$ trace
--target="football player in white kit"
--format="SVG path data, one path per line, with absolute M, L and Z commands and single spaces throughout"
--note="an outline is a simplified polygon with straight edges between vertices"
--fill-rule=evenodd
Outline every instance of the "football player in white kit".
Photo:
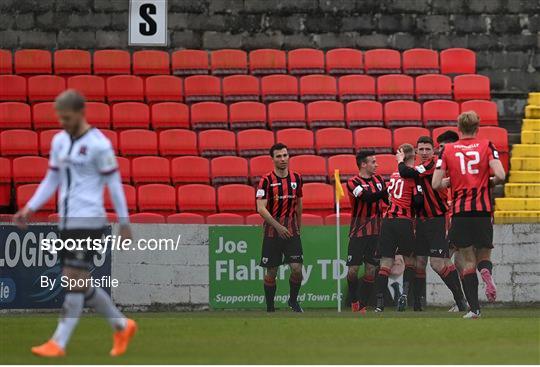
M 89 125 L 85 119 L 85 98 L 73 90 L 67 90 L 56 98 L 55 109 L 63 130 L 55 135 L 51 144 L 48 172 L 33 196 L 24 207 L 15 214 L 14 221 L 21 228 L 26 228 L 27 221 L 59 188 L 58 203 L 60 219 L 59 225 L 60 239 L 101 239 L 107 223 L 103 200 L 104 185 L 107 185 L 119 221 L 120 235 L 124 238 L 131 238 L 128 213 L 117 162 L 111 142 L 97 129 Z M 130 341 L 137 329 L 135 321 L 126 318 L 116 307 L 107 293 L 100 287 L 86 286 L 88 282 L 82 281 L 85 285 L 81 287 L 67 288 L 58 325 L 54 334 L 48 342 L 32 348 L 32 353 L 44 357 L 60 357 L 65 355 L 66 346 L 83 310 L 84 304 L 106 317 L 114 332 L 111 356 L 118 356 L 124 354 Z M 59 253 L 63 275 L 72 280 L 86 280 L 90 278 L 90 269 L 95 251 L 89 249 L 69 251 L 62 249 Z

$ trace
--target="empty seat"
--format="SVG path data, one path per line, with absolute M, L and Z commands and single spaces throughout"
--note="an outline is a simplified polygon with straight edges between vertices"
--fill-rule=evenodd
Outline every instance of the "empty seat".
M 181 212 L 190 212 L 201 213 L 216 212 L 216 192 L 213 186 L 200 184 L 190 184 L 177 187 L 177 197 L 178 207 Z
M 214 76 L 204 75 L 196 75 L 188 77 L 184 80 L 185 94 L 186 102 L 213 101 L 221 101 L 221 88 L 220 79 Z
M 331 101 L 315 101 L 317 102 L 312 102 L 307 105 L 307 120 L 309 128 L 341 127 L 345 127 L 345 121 L 344 106 L 341 102 Z
M 189 111 L 189 107 L 183 103 L 167 102 L 152 104 L 151 111 L 151 124 L 154 130 L 169 129 L 190 129 Z
M 254 50 L 249 53 L 249 66 L 251 74 L 256 75 L 279 74 L 287 73 L 286 58 L 285 52 L 281 50 L 269 49 L 257 49 L 259 50 Z
M 257 213 L 253 214 L 251 214 L 247 216 L 246 217 L 246 225 L 255 225 L 259 226 L 263 224 L 264 223 L 264 219 Z
M 168 215 L 166 219 L 167 223 L 172 224 L 205 224 L 205 219 L 202 215 L 194 213 L 189 213 L 185 212 L 187 213 L 177 213 L 169 215 Z
M 190 50 L 186 49 L 173 52 L 172 57 L 172 68 L 173 74 L 180 75 L 189 75 L 208 74 L 209 68 L 209 62 L 208 53 L 204 50 Z
M 28 49 L 24 49 L 15 51 L 14 57 L 15 71 L 16 74 L 52 74 L 52 59 L 50 51 L 46 50 Z
M 320 156 L 314 155 L 298 155 L 290 158 L 290 169 L 302 175 L 303 182 L 326 182 L 327 171 L 325 158 Z
M 378 99 L 382 101 L 395 100 L 412 100 L 414 95 L 414 81 L 412 77 L 405 75 L 385 75 L 377 77 L 377 91 Z
M 57 129 L 50 129 L 48 130 L 44 130 L 39 133 L 39 154 L 46 157 L 49 155 L 51 143 L 54 136 L 54 135 L 63 130 Z
M 441 100 L 434 100 L 423 103 L 423 116 L 424 126 L 431 127 L 444 126 L 455 125 L 459 114 L 459 104 L 453 101 Z
M 26 156 L 20 157 L 14 159 L 12 163 L 13 169 L 13 182 L 17 185 L 23 183 L 38 183 L 44 178 L 49 166 L 48 161 L 46 158 L 35 156 Z
M 476 54 L 472 50 L 461 48 L 452 48 L 441 51 L 440 56 L 440 63 L 441 73 L 446 74 L 472 74 L 476 73 Z
M 139 128 L 148 128 L 150 123 L 150 112 L 147 104 L 136 102 L 123 102 L 112 105 L 112 125 L 114 129 Z
M 153 131 L 138 129 L 131 130 L 126 130 L 119 133 L 119 143 L 120 151 L 122 155 L 140 156 L 145 155 L 157 155 L 157 134 Z
M 261 78 L 261 90 L 262 100 L 265 102 L 292 100 L 298 100 L 298 81 L 294 76 L 288 75 L 269 75 Z
M 178 77 L 167 75 L 155 75 L 146 78 L 145 83 L 145 95 L 146 101 L 150 103 L 164 101 L 172 101 L 179 102 L 183 101 L 183 88 L 182 79 Z
M 245 220 L 244 216 L 238 214 L 232 213 L 218 213 L 209 215 L 206 219 L 207 224 L 212 225 L 245 225 Z
M 318 154 L 326 155 L 341 154 L 349 154 L 353 153 L 353 135 L 351 129 L 339 128 L 326 128 L 316 131 L 315 135 L 316 147 Z
M 122 184 L 122 186 L 126 200 L 126 204 L 129 212 L 136 211 L 137 207 L 137 203 L 136 188 L 128 184 Z M 114 206 L 109 193 L 108 186 L 104 190 L 104 206 L 107 211 L 113 210 Z
M 211 177 L 213 185 L 219 185 L 233 183 L 248 183 L 248 163 L 245 158 L 229 156 L 224 156 L 222 157 L 217 157 L 212 159 L 210 163 L 211 167 Z
M 54 53 L 54 66 L 55 74 L 61 75 L 76 74 L 91 74 L 91 56 L 89 51 L 83 50 L 67 49 L 65 50 L 56 50 Z
M 250 181 L 253 185 L 257 185 L 262 177 L 273 170 L 274 166 L 272 158 L 268 155 L 262 155 L 260 156 L 254 157 L 249 160 Z
M 263 103 L 257 102 L 250 102 L 246 101 L 244 102 L 240 102 L 234 103 L 229 106 L 229 117 L 231 129 L 235 130 L 257 128 L 266 128 L 266 107 Z
M 227 107 L 225 104 L 217 102 L 201 102 L 191 105 L 190 113 L 191 117 L 191 125 L 194 130 L 215 129 L 228 129 L 228 114 Z
M 40 75 L 28 78 L 28 98 L 30 102 L 45 101 L 52 101 L 66 88 L 65 79 L 61 77 L 53 75 Z
M 207 158 L 195 156 L 187 156 L 183 157 L 178 157 L 171 160 L 171 177 L 173 184 L 191 184 L 193 183 L 210 184 L 210 164 Z
M 269 127 L 273 129 L 288 128 L 306 128 L 306 115 L 305 106 L 303 103 L 292 101 L 279 101 L 268 104 L 268 121 Z
M 344 48 L 336 48 L 326 52 L 326 72 L 331 75 L 354 74 L 361 74 L 364 72 L 363 57 L 362 52 L 356 49 Z
M 461 112 L 472 111 L 476 112 L 480 119 L 480 126 L 498 126 L 498 116 L 497 105 L 494 101 L 478 100 L 472 100 L 461 103 Z
M 239 214 L 250 214 L 255 212 L 255 189 L 251 186 L 240 184 L 231 184 L 220 186 L 217 190 L 217 196 L 218 210 L 221 212 L 236 212 Z
M 489 100 L 491 96 L 490 95 L 490 82 L 488 77 L 482 75 L 470 74 L 464 75 L 459 75 L 454 78 L 454 99 L 458 101 L 476 99 L 482 99 Z
M 288 151 L 289 155 L 310 154 L 315 154 L 315 150 L 314 135 L 311 130 L 296 128 L 290 128 L 277 131 L 276 136 L 276 141 L 284 144 L 288 147 Z
M 301 48 L 288 51 L 288 69 L 290 74 L 295 75 L 318 74 L 322 74 L 325 72 L 324 59 L 324 54 L 321 50 L 306 48 Z
M 406 74 L 415 75 L 435 73 L 439 73 L 439 56 L 437 51 L 429 49 L 416 48 L 414 49 L 410 49 L 403 52 L 403 72 Z
M 235 135 L 232 131 L 220 130 L 207 130 L 199 133 L 198 138 L 198 144 L 200 155 L 204 157 L 213 157 L 225 155 L 236 155 L 236 142 Z
M 129 159 L 124 157 L 116 157 L 117 161 L 119 170 L 121 176 L 122 182 L 127 184 L 131 183 L 131 164 Z
M 411 101 L 392 101 L 385 104 L 384 109 L 384 117 L 386 126 L 390 127 L 407 126 L 422 126 L 421 110 L 421 106 L 419 103 Z
M 337 91 L 337 87 L 335 78 L 331 76 L 323 75 L 308 75 L 300 78 L 300 99 L 303 101 L 330 100 L 336 100 Z
M 26 184 L 16 187 L 16 200 L 17 208 L 21 209 L 25 206 L 39 186 L 39 184 Z M 50 199 L 40 208 L 40 212 L 52 212 L 56 210 L 56 195 L 52 195 Z
M 306 213 L 302 213 L 302 225 L 309 226 L 322 226 L 324 223 L 323 217 L 319 215 Z
M 87 102 L 85 108 L 86 113 L 85 116 L 88 122 L 93 126 L 99 128 L 109 128 L 111 124 L 111 114 L 109 105 L 104 103 L 98 102 Z
M 137 188 L 137 204 L 139 211 L 177 211 L 175 190 L 173 186 L 162 184 L 145 184 L 147 185 L 142 185 Z
M 480 126 L 478 133 L 478 137 L 487 139 L 491 141 L 495 146 L 500 153 L 509 153 L 508 135 L 508 131 L 503 128 L 495 126 Z
M 0 104 L 0 129 L 21 128 L 31 128 L 31 111 L 30 106 L 24 103 L 16 102 L 5 102 Z
M 144 101 L 144 93 L 143 80 L 141 77 L 130 75 L 118 75 L 107 78 L 106 87 L 107 85 L 107 98 L 109 102 L 134 101 Z
M 194 155 L 198 155 L 197 140 L 197 134 L 193 131 L 181 129 L 171 129 L 169 130 L 161 131 L 159 134 L 159 151 L 160 155 L 165 156 Z
M 383 107 L 380 102 L 360 100 L 347 103 L 346 108 L 346 123 L 349 128 L 367 127 L 370 126 L 379 127 L 384 125 L 383 118 Z
M 131 163 L 132 168 L 131 171 L 132 179 L 134 184 L 149 183 L 170 183 L 170 169 L 169 162 L 166 158 L 151 156 L 135 157 Z
M 27 87 L 26 80 L 24 77 L 16 75 L 0 75 L 0 101 L 26 101 L 27 97 Z
M 349 213 L 342 213 L 344 212 L 340 213 L 340 225 L 350 225 L 351 221 L 351 214 Z M 336 214 L 330 214 L 324 218 L 324 224 L 327 225 L 336 225 L 337 221 L 337 217 Z
M 168 52 L 164 51 L 152 50 L 144 50 L 140 51 L 135 51 L 133 54 L 133 74 L 143 75 L 166 74 L 170 74 L 169 60 L 169 56 Z
M 118 151 L 118 136 L 117 132 L 112 130 L 106 129 L 100 129 L 100 130 L 110 141 L 115 152 L 117 153 Z
M 10 50 L 0 49 L 0 74 L 12 74 L 13 71 L 13 67 L 12 54 Z
M 388 180 L 388 179 L 392 173 L 397 172 L 397 163 L 395 155 L 391 154 L 379 154 L 375 157 L 378 165 L 377 174 L 381 176 L 384 180 Z
M 248 75 L 234 75 L 223 78 L 223 97 L 225 102 L 244 101 L 258 101 L 260 93 L 259 81 L 256 77 Z
M 274 143 L 274 135 L 271 131 L 263 129 L 251 129 L 247 130 L 241 131 L 237 134 L 237 139 L 238 155 L 245 157 L 251 157 L 266 154 L 268 153 L 270 148 Z
M 247 54 L 245 51 L 236 49 L 222 49 L 210 52 L 211 68 L 212 74 L 219 75 L 246 74 L 248 69 L 247 64 Z
M 393 147 L 396 152 L 399 146 L 405 143 L 412 144 L 410 145 L 416 146 L 417 141 L 420 136 L 430 136 L 429 130 L 425 128 L 415 127 L 401 127 L 403 128 L 398 128 L 393 131 Z
M 130 215 L 129 217 L 131 222 L 133 223 L 146 224 L 162 224 L 166 223 L 166 220 L 164 215 L 158 213 L 148 212 L 138 212 L 140 213 L 135 213 Z
M 374 49 L 364 52 L 364 63 L 367 74 L 401 74 L 401 56 L 399 52 L 395 50 L 387 49 Z
M 339 86 L 338 94 L 341 101 L 362 100 L 374 100 L 376 95 L 376 85 L 374 77 L 366 75 L 347 75 L 339 78 L 338 82 Z
M 432 137 L 434 142 L 436 146 L 438 146 L 437 139 L 440 135 L 449 130 L 458 133 L 458 130 L 456 126 L 446 126 L 442 127 L 434 128 L 432 132 Z
M 8 207 L 11 203 L 11 188 L 12 172 L 11 163 L 9 159 L 7 158 L 0 157 L 0 207 Z M 0 221 L 4 221 L 1 217 Z
M 67 89 L 75 89 L 85 97 L 86 101 L 97 101 L 101 102 L 105 101 L 105 81 L 103 77 L 92 75 L 78 75 L 67 78 Z
M 332 213 L 334 208 L 334 189 L 332 185 L 321 183 L 306 183 L 303 187 L 303 206 L 304 212 L 309 214 L 328 215 Z
M 44 102 L 38 103 L 32 106 L 33 125 L 35 130 L 57 128 L 60 126 L 55 110 L 54 106 L 54 102 Z
M 415 82 L 416 84 L 415 89 L 416 99 L 420 101 L 439 99 L 452 99 L 452 83 L 451 78 L 445 75 L 435 74 L 429 74 L 423 75 L 417 77 Z
M 368 127 L 355 130 L 354 135 L 355 147 L 357 151 L 366 150 L 373 150 L 376 154 L 391 153 L 392 151 L 392 139 L 391 130 L 386 128 L 378 127 Z
M 131 74 L 131 65 L 130 56 L 129 52 L 121 50 L 99 50 L 94 52 L 93 57 L 93 62 L 94 74 L 106 74 L 110 75 L 115 74 Z
M 3 156 L 11 156 L 34 155 L 38 155 L 38 136 L 36 132 L 29 130 L 14 129 L 0 132 L 0 151 Z
M 328 176 L 330 181 L 334 181 L 334 172 L 337 168 L 339 171 L 340 177 L 342 181 L 346 181 L 350 178 L 358 174 L 359 170 L 356 163 L 356 159 L 355 155 L 351 154 L 344 154 L 332 156 L 328 158 Z

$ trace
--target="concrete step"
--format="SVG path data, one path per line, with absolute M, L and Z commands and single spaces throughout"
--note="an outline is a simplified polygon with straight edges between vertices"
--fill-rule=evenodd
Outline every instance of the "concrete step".
M 511 150 L 512 157 L 518 158 L 519 157 L 523 158 L 524 157 L 540 157 L 540 145 L 534 144 L 516 144 L 512 146 L 512 152 Z
M 540 223 L 540 211 L 494 211 L 494 222 L 497 224 L 522 223 Z
M 540 171 L 540 163 L 540 158 L 530 158 L 512 157 L 510 161 L 511 166 L 513 170 L 526 171 Z M 540 182 L 540 179 L 537 181 Z
M 537 171 L 526 171 L 510 170 L 510 173 L 509 182 L 514 183 L 539 183 L 540 181 L 540 173 Z
M 540 119 L 523 119 L 522 122 L 522 130 L 536 131 L 540 131 Z
M 524 130 L 521 134 L 521 143 L 524 144 L 540 144 L 540 131 L 536 131 Z
M 530 92 L 528 96 L 528 98 L 527 103 L 530 105 L 540 105 L 540 92 Z
M 508 211 L 540 211 L 540 198 L 495 198 L 495 210 Z
M 504 193 L 506 197 L 517 198 L 540 198 L 540 183 L 534 184 L 528 183 L 530 184 L 514 183 L 507 183 L 504 187 Z
M 540 105 L 527 105 L 525 109 L 525 117 L 528 118 L 539 119 L 540 117 Z

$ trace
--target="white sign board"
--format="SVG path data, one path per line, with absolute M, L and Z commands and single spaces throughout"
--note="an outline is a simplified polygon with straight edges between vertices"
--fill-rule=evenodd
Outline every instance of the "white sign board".
M 167 46 L 168 42 L 167 23 L 167 0 L 130 0 L 129 19 L 129 46 Z M 120 2 L 125 0 L 116 0 Z

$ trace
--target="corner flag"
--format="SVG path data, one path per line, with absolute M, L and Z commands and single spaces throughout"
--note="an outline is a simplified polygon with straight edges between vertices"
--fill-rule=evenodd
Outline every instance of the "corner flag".
M 338 168 L 334 170 L 335 186 L 335 196 L 336 204 L 339 205 L 340 200 L 345 196 L 343 188 L 341 184 L 339 172 Z
M 344 191 L 342 187 L 338 168 L 334 170 L 335 188 L 336 214 L 336 251 L 337 257 L 336 261 L 337 273 L 337 308 L 338 312 L 341 312 L 341 291 L 340 266 L 340 262 L 341 258 L 340 251 L 341 244 L 340 225 L 340 200 L 345 196 Z

